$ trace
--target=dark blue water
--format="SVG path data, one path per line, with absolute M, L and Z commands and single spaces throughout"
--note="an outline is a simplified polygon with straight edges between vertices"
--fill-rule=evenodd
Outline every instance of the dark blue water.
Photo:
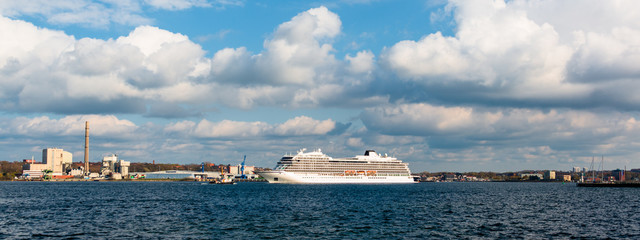
M 614 188 L 579 188 L 572 184 L 546 183 L 427 183 L 400 185 L 279 185 L 263 183 L 242 183 L 235 185 L 203 185 L 193 182 L 0 182 L 0 239 L 78 238 L 105 239 L 134 238 L 148 239 L 167 238 L 175 239 L 252 238 L 298 239 L 303 238 L 346 239 L 406 238 L 465 239 L 523 238 L 530 239 L 553 238 L 617 238 L 640 239 L 640 189 Z

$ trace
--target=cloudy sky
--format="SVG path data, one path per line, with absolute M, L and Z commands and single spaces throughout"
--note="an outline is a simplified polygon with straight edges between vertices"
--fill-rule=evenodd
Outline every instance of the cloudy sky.
M 605 156 L 605 168 L 640 168 L 640 7 L 639 1 L 473 0 L 430 1 L 344 0 L 297 1 L 191 0 L 58 0 L 1 0 L 0 5 L 0 160 L 16 161 L 27 158 L 41 159 L 42 148 L 58 147 L 74 153 L 74 161 L 83 161 L 84 121 L 91 121 L 91 161 L 99 161 L 104 154 L 115 153 L 124 159 L 136 162 L 186 163 L 211 162 L 238 165 L 246 154 L 248 164 L 271 168 L 284 153 L 317 148 L 334 157 L 354 156 L 372 148 L 409 162 L 412 171 L 510 171 L 528 169 L 568 170 L 574 166 L 589 167 L 593 156 Z

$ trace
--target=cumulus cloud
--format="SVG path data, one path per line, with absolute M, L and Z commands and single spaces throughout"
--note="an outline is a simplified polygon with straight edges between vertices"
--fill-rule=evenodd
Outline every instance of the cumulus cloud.
M 368 51 L 361 51 L 356 54 L 356 56 L 352 57 L 348 54 L 345 58 L 350 64 L 348 70 L 355 73 L 369 73 L 374 70 L 374 55 L 372 52 Z
M 234 0 L 218 0 L 214 1 L 198 0 L 133 0 L 111 1 L 71 0 L 61 0 L 57 1 L 37 0 L 26 1 L 16 0 L 5 0 L 0 3 L 0 15 L 11 17 L 26 16 L 42 16 L 49 22 L 55 24 L 77 24 L 84 26 L 95 28 L 107 28 L 113 23 L 133 26 L 151 24 L 154 20 L 144 15 L 144 10 L 149 7 L 159 9 L 172 11 L 181 10 L 197 7 L 215 7 L 221 9 L 230 6 L 242 6 L 243 2 Z
M 573 166 L 585 166 L 593 155 L 606 155 L 609 166 L 629 165 L 633 159 L 639 157 L 635 150 L 640 140 L 640 127 L 637 114 L 612 111 L 596 111 L 561 109 L 541 110 L 517 108 L 449 107 L 425 104 L 401 104 L 366 109 L 360 116 L 367 130 L 355 132 L 349 138 L 358 138 L 344 140 L 350 146 L 357 146 L 357 139 L 362 139 L 365 146 L 382 148 L 393 145 L 397 150 L 390 151 L 409 159 L 424 159 L 420 166 L 432 168 L 456 170 L 463 169 L 470 171 L 469 162 L 482 169 L 503 171 L 510 170 L 559 168 L 564 169 Z M 403 153 L 412 149 L 416 150 L 415 154 Z
M 12 0 L 0 2 L 0 15 L 8 16 L 12 17 L 24 15 L 30 16 L 34 15 L 46 18 L 48 22 L 55 24 L 78 24 L 91 27 L 104 28 L 108 26 L 112 21 L 120 24 L 131 25 L 147 24 L 152 22 L 152 20 L 141 15 L 141 4 L 136 0 L 118 1 L 109 3 L 84 0 L 64 0 L 55 2 L 43 0 L 26 1 Z
M 205 51 L 185 35 L 146 25 L 137 27 L 126 36 L 106 40 L 87 38 L 77 39 L 62 32 L 39 28 L 29 23 L 2 17 L 0 22 L 7 38 L 0 54 L 0 76 L 2 109 L 6 111 L 45 111 L 57 113 L 136 113 L 148 116 L 180 117 L 180 114 L 168 114 L 157 112 L 163 106 L 152 106 L 158 103 L 172 105 L 202 102 L 221 103 L 229 106 L 247 109 L 257 106 L 287 105 L 295 108 L 325 105 L 363 105 L 384 102 L 387 97 L 376 95 L 363 95 L 364 85 L 371 80 L 372 73 L 375 69 L 374 56 L 370 51 L 362 51 L 344 59 L 350 64 L 343 64 L 334 57 L 331 42 L 341 32 L 341 22 L 338 16 L 324 7 L 318 7 L 301 13 L 279 26 L 270 38 L 264 41 L 264 51 L 254 55 L 244 47 L 220 49 L 211 59 L 205 57 Z M 180 111 L 191 117 L 200 113 Z M 355 95 L 363 96 L 359 98 L 351 98 Z
M 639 108 L 638 104 L 630 104 L 626 99 L 633 96 L 618 90 L 629 88 L 629 79 L 638 79 L 639 68 L 631 63 L 637 62 L 640 55 L 632 49 L 638 48 L 638 18 L 628 14 L 628 9 L 635 9 L 637 4 L 633 1 L 613 3 L 582 4 L 577 8 L 565 6 L 566 2 L 546 1 L 451 1 L 446 9 L 452 11 L 457 28 L 454 36 L 443 36 L 440 32 L 429 34 L 417 41 L 410 40 L 402 41 L 384 50 L 380 58 L 381 65 L 396 74 L 400 80 L 420 84 L 423 91 L 432 98 L 450 102 L 478 102 L 493 105 L 504 102 L 508 105 L 584 107 L 592 103 L 595 96 L 607 106 L 621 108 Z M 598 15 L 608 16 L 621 15 L 613 17 L 612 21 L 599 21 L 595 24 L 589 12 L 598 12 Z M 472 98 L 439 95 L 444 90 L 457 90 L 462 95 L 473 95 Z M 623 79 L 617 83 L 601 83 Z M 555 15 L 561 8 L 563 14 Z M 583 24 L 591 21 L 593 25 Z
M 189 8 L 194 7 L 209 7 L 212 5 L 205 0 L 145 0 L 146 3 L 152 6 L 163 9 L 170 10 L 180 10 Z
M 205 119 L 197 123 L 190 121 L 182 121 L 171 124 L 165 127 L 164 132 L 169 133 L 175 133 L 187 135 L 191 135 L 202 138 L 239 138 L 254 137 L 277 136 L 295 136 L 318 135 L 324 135 L 329 133 L 335 129 L 337 123 L 330 119 L 319 121 L 306 116 L 300 116 L 289 120 L 281 124 L 268 124 L 260 121 L 252 122 L 248 122 L 225 120 L 218 122 L 211 122 Z
M 282 124 L 278 126 L 274 129 L 274 133 L 278 135 L 287 136 L 310 135 L 321 135 L 326 134 L 333 130 L 336 126 L 336 124 L 333 120 L 329 119 L 323 121 L 315 120 L 309 117 L 304 116 L 300 116 L 293 119 L 291 119 Z
M 174 102 L 199 100 L 197 93 L 207 89 L 195 87 L 194 79 L 208 73 L 210 64 L 200 46 L 190 41 L 186 36 L 147 26 L 138 27 L 127 36 L 105 40 L 85 38 L 78 40 L 61 32 L 38 28 L 27 22 L 0 17 L 1 32 L 8 37 L 3 40 L 0 56 L 0 97 L 3 101 L 2 109 L 12 111 L 40 111 L 64 113 L 125 112 L 144 113 L 146 101 L 155 100 Z M 194 91 L 176 91 L 185 89 Z
M 453 133 L 458 134 L 493 124 L 500 118 L 500 113 L 496 113 L 486 112 L 482 113 L 474 112 L 473 108 L 467 107 L 449 107 L 435 106 L 428 104 L 401 104 L 397 106 L 385 107 L 368 108 L 361 114 L 361 118 L 365 124 L 369 129 L 392 135 L 420 135 L 418 136 L 449 134 Z
M 445 148 L 449 145 L 463 148 L 476 146 L 507 145 L 521 144 L 526 145 L 548 145 L 554 148 L 580 149 L 586 151 L 606 150 L 602 142 L 616 142 L 621 148 L 628 144 L 621 144 L 620 139 L 631 139 L 638 141 L 637 135 L 640 127 L 634 115 L 618 113 L 598 114 L 592 112 L 579 110 L 551 110 L 546 112 L 539 110 L 512 108 L 500 109 L 476 109 L 468 107 L 445 107 L 426 104 L 401 104 L 397 106 L 380 107 L 367 109 L 360 116 L 368 130 L 389 135 L 429 137 L 432 141 L 427 141 L 434 146 Z
M 212 77 L 215 81 L 230 82 L 248 82 L 259 85 L 265 84 L 272 85 L 280 85 L 289 84 L 307 86 L 332 80 L 337 61 L 331 52 L 333 48 L 328 42 L 340 33 L 341 22 L 338 16 L 324 7 L 319 7 L 300 13 L 289 21 L 278 26 L 272 37 L 264 42 L 264 52 L 257 55 L 252 55 L 244 48 L 219 50 L 215 55 L 212 62 Z
M 318 7 L 298 14 L 289 21 L 279 25 L 271 37 L 264 41 L 264 50 L 258 54 L 250 53 L 245 47 L 223 49 L 215 53 L 211 61 L 211 74 L 208 79 L 216 84 L 221 84 L 216 88 L 225 89 L 221 94 L 220 101 L 235 107 L 246 108 L 263 105 L 284 105 L 298 108 L 339 105 L 346 106 L 358 106 L 386 102 L 387 96 L 373 95 L 365 90 L 372 77 L 375 67 L 374 55 L 369 51 L 360 51 L 354 56 L 347 55 L 343 61 L 335 58 L 332 42 L 341 32 L 342 23 L 338 15 L 330 11 L 325 7 Z
M 129 135 L 139 128 L 133 122 L 126 120 L 122 120 L 112 115 L 72 115 L 57 119 L 52 119 L 46 116 L 32 118 L 20 117 L 14 119 L 2 121 L 4 126 L 0 131 L 5 135 L 40 136 L 46 135 L 63 136 L 72 136 L 70 135 L 80 136 L 84 135 L 85 124 L 86 120 L 90 123 L 91 135 L 113 137 L 117 138 Z
M 198 123 L 193 131 L 194 135 L 200 137 L 209 137 L 213 138 L 220 137 L 244 137 L 257 136 L 262 134 L 266 130 L 272 127 L 267 124 L 262 122 L 243 122 L 227 120 L 224 120 L 220 122 L 214 123 L 204 119 Z

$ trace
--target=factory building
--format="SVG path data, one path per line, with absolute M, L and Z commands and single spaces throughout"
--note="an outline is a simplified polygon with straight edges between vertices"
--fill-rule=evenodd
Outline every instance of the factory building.
M 130 163 L 129 161 L 119 160 L 117 154 L 111 154 L 111 155 L 103 157 L 102 161 L 101 172 L 101 176 L 110 176 L 114 179 L 120 179 L 128 177 L 129 173 L 129 169 Z
M 72 154 L 63 150 L 59 148 L 48 148 L 43 150 L 42 163 L 32 163 L 23 165 L 23 172 L 28 171 L 32 173 L 35 171 L 41 171 L 48 170 L 52 171 L 52 175 L 61 175 L 69 170 L 70 170 L 72 161 Z
M 241 165 L 239 164 L 235 166 L 229 166 L 227 173 L 234 175 L 241 175 L 243 174 L 239 171 L 241 170 Z M 254 174 L 255 168 L 255 166 L 245 166 L 244 170 L 244 174 L 247 175 L 249 175 Z

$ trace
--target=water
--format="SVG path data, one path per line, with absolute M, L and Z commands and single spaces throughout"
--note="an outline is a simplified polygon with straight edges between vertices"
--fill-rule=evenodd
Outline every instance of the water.
M 281 185 L 262 183 L 240 183 L 236 185 L 204 185 L 193 182 L 0 182 L 0 239 L 41 239 L 54 238 L 79 239 L 160 238 L 183 239 L 265 239 L 299 239 L 303 238 L 324 239 L 381 239 L 397 238 L 466 239 L 522 238 L 529 239 L 554 238 L 621 238 L 640 239 L 640 189 L 614 188 L 579 188 L 572 184 L 548 183 L 428 183 L 397 185 Z

